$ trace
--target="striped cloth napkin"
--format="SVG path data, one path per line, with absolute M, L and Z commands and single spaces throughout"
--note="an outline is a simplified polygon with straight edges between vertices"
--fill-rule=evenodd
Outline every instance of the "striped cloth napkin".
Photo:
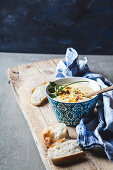
M 79 144 L 85 149 L 89 149 L 93 147 L 99 147 L 103 148 L 108 158 L 108 159 L 113 160 L 113 91 L 108 91 L 110 92 L 106 92 L 101 95 L 97 104 L 97 114 L 95 114 L 95 117 L 92 117 L 82 118 L 79 124 L 77 125 L 76 130 L 77 131 Z M 65 58 L 64 62 L 62 59 L 59 63 L 56 70 L 56 79 L 63 78 L 67 77 L 80 76 L 95 80 L 99 84 L 101 88 L 104 88 L 113 85 L 112 83 L 101 75 L 100 74 L 96 74 L 90 71 L 88 65 L 88 61 L 86 57 L 82 60 L 79 60 L 79 57 L 76 51 L 72 48 L 68 48 L 66 52 Z

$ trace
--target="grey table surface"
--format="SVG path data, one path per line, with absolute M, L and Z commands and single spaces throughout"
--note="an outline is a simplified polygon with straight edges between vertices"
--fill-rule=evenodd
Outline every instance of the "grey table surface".
M 31 54 L 9 53 L 0 53 L 0 170 L 44 170 L 45 168 L 40 157 L 39 153 L 35 144 L 29 128 L 25 119 L 19 107 L 10 85 L 8 83 L 7 71 L 8 67 L 12 67 L 12 66 L 38 61 L 56 58 L 64 57 L 64 55 L 60 55 L 38 54 Z M 90 55 L 88 56 L 89 61 L 88 63 L 91 70 L 97 73 L 99 73 L 106 77 L 111 81 L 113 82 L 113 56 L 106 56 Z M 84 57 L 83 55 L 79 57 L 82 59 Z

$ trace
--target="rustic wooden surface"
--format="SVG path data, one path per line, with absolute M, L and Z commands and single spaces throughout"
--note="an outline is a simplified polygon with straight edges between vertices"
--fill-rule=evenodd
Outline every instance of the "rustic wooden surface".
M 58 122 L 57 121 L 51 107 L 50 106 L 48 102 L 44 105 L 40 107 L 36 107 L 31 105 L 30 102 L 30 93 L 33 88 L 39 85 L 45 81 L 47 81 L 54 80 L 55 70 L 56 66 L 59 61 L 59 59 L 53 59 L 55 60 L 50 60 L 38 62 L 36 62 L 29 64 L 24 65 L 16 66 L 13 67 L 8 69 L 8 76 L 15 95 L 20 107 L 23 112 L 24 116 L 26 119 L 31 131 L 38 149 L 40 153 L 42 160 L 47 170 L 48 169 L 70 169 L 68 170 L 74 169 L 72 170 L 81 169 L 87 169 L 85 170 L 92 169 L 102 169 L 104 170 L 109 169 L 109 170 L 113 169 L 113 165 L 104 155 L 102 151 L 96 151 L 94 150 L 89 152 L 89 151 L 85 152 L 85 158 L 81 161 L 70 166 L 62 167 L 57 167 L 52 164 L 48 159 L 46 149 L 44 145 L 41 133 L 43 129 L 46 125 L 50 125 L 56 122 Z M 76 136 L 75 129 L 69 127 L 69 132 L 71 137 L 76 138 Z

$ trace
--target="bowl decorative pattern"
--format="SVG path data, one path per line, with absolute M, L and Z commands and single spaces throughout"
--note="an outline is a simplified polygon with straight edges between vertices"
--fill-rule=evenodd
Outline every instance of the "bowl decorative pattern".
M 46 89 L 46 93 L 51 106 L 52 107 L 58 121 L 58 122 L 62 122 L 69 126 L 75 126 L 79 123 L 80 119 L 89 115 L 91 116 L 93 112 L 95 106 L 98 99 L 99 95 L 98 95 L 91 99 L 87 101 L 75 103 L 70 103 L 68 102 L 66 103 L 62 101 L 58 101 L 53 98 L 50 97 L 49 94 L 48 88 L 51 86 L 49 84 Z M 55 80 L 55 83 L 60 84 L 66 84 L 78 81 L 82 81 L 82 84 L 83 84 L 90 87 L 95 91 L 100 89 L 100 87 L 97 83 L 96 81 L 87 78 L 81 77 L 72 77 L 70 78 L 66 78 Z M 83 81 L 84 81 L 86 82 L 83 83 Z
M 98 94 L 96 97 L 90 100 L 84 102 L 74 103 L 65 103 L 57 101 L 48 96 L 48 99 L 52 108 L 53 108 L 53 110 L 59 123 L 62 122 L 69 126 L 76 126 L 79 122 L 81 118 L 86 117 L 86 116 L 91 114 L 96 104 L 98 98 Z

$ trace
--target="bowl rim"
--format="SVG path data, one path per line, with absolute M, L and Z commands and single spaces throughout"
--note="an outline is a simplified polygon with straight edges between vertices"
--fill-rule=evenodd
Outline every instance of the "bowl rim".
M 47 92 L 48 86 L 49 88 L 50 83 L 49 83 L 46 88 L 46 96 L 56 102 L 62 103 L 65 104 L 80 104 L 91 101 L 97 98 L 97 96 L 98 98 L 100 94 L 98 94 L 93 98 L 86 101 L 78 102 L 79 103 L 71 102 L 64 102 L 56 100 L 53 98 L 51 98 Z M 79 78 L 83 78 L 96 83 L 98 86 L 100 90 L 100 85 L 94 80 L 84 77 L 67 77 L 65 78 L 56 79 L 56 80 L 52 82 L 55 82 L 59 80 L 70 79 Z

